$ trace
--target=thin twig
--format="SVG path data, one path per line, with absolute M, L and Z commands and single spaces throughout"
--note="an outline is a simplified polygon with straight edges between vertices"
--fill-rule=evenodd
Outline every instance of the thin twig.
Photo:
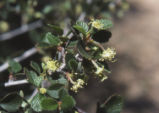
M 8 87 L 17 85 L 26 84 L 29 82 L 25 79 L 23 80 L 12 81 L 4 83 L 4 87 Z
M 41 20 L 39 20 L 30 24 L 24 25 L 23 25 L 19 28 L 16 29 L 12 31 L 10 31 L 1 35 L 0 36 L 0 41 L 3 41 L 11 39 L 26 32 L 30 31 L 34 29 L 42 27 L 43 24 Z
M 86 0 L 87 4 L 91 4 L 92 2 L 92 0 Z
M 76 108 L 79 113 L 88 113 L 86 112 L 81 109 L 77 107 Z
M 68 24 L 64 29 L 64 36 L 66 36 L 70 39 L 72 38 L 73 34 L 74 33 L 69 33 L 73 31 L 71 29 L 69 32 L 68 26 Z M 83 21 L 85 19 L 86 15 L 86 13 L 85 12 L 81 13 L 81 14 L 78 19 L 78 21 Z M 69 39 L 66 44 L 66 47 L 70 42 L 70 41 Z M 65 21 L 69 22 L 70 20 L 69 19 L 65 19 Z
M 38 93 L 38 89 L 37 88 L 35 89 L 34 90 L 32 94 L 29 99 L 30 100 L 32 100 L 34 96 Z
M 66 25 L 63 31 L 64 31 L 63 33 L 63 37 L 64 36 L 68 35 L 69 29 L 68 28 L 68 24 L 66 24 Z M 70 23 L 70 19 L 68 18 L 67 18 L 63 21 L 66 23 Z
M 83 21 L 86 16 L 86 13 L 84 12 L 82 13 L 81 14 L 78 19 L 78 21 Z
M 58 52 L 58 59 L 60 62 L 62 55 L 62 53 L 60 52 Z
M 75 56 L 76 60 L 79 60 L 77 61 L 82 62 L 83 60 L 80 56 L 80 54 L 78 52 Z
M 26 51 L 20 56 L 14 58 L 13 60 L 17 61 L 18 62 L 19 62 L 26 59 L 31 56 L 35 54 L 36 52 L 37 54 L 37 49 L 34 47 Z M 2 72 L 6 70 L 9 66 L 8 61 L 5 62 L 5 63 L 0 66 L 0 72 Z
M 104 51 L 105 49 L 104 48 L 100 43 L 93 40 L 91 40 L 92 43 L 97 46 L 102 50 Z
M 63 47 L 61 52 L 62 58 L 62 63 L 60 67 L 57 71 L 58 72 L 59 72 L 64 69 L 66 65 L 65 56 L 66 56 L 65 49 Z

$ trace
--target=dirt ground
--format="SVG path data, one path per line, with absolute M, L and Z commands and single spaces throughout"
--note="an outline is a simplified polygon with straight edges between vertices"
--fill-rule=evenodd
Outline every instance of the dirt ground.
M 77 98 L 79 104 L 81 108 L 85 110 L 89 113 L 95 113 L 96 106 L 96 102 L 104 99 L 110 95 L 116 93 L 122 95 L 125 99 L 125 105 L 124 109 L 122 113 L 159 113 L 159 54 L 158 50 L 159 46 L 159 0 L 129 0 L 134 8 L 124 17 L 124 19 L 115 23 L 115 27 L 112 31 L 113 36 L 110 41 L 110 45 L 116 48 L 118 55 L 117 57 L 118 61 L 111 66 L 112 72 L 108 80 L 103 83 L 98 83 L 95 79 L 91 80 L 89 84 L 86 89 L 81 91 Z

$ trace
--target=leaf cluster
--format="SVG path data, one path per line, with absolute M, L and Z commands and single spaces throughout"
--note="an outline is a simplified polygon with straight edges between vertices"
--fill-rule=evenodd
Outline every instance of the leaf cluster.
M 50 57 L 45 54 L 45 56 L 40 64 L 33 61 L 30 62 L 30 68 L 23 68 L 23 73 L 22 70 L 22 66 L 18 63 L 13 60 L 9 60 L 9 71 L 15 78 L 21 71 L 27 78 L 28 82 L 34 86 L 36 90 L 36 94 L 33 97 L 27 98 L 23 92 L 10 94 L 0 101 L 0 107 L 5 111 L 9 112 L 13 112 L 18 110 L 22 110 L 24 112 L 28 112 L 35 111 L 33 112 L 49 111 L 60 112 L 60 113 L 64 112 L 68 112 L 68 111 L 73 113 L 78 110 L 76 108 L 76 103 L 73 97 L 69 94 L 70 90 L 77 92 L 81 88 L 82 88 L 87 84 L 87 80 L 93 75 L 98 78 L 102 79 L 106 77 L 105 73 L 110 73 L 107 63 L 107 60 L 101 61 L 102 56 L 101 55 L 103 51 L 105 51 L 101 44 L 102 43 L 108 42 L 111 33 L 109 30 L 110 27 L 112 27 L 112 22 L 109 20 L 100 19 L 102 20 L 93 20 L 88 24 L 84 22 L 80 21 L 76 22 L 70 29 L 69 33 L 65 36 L 63 36 L 63 29 L 57 26 L 53 25 L 49 25 L 54 32 L 48 32 L 36 46 L 43 52 L 47 51 L 50 55 L 54 53 L 53 57 Z M 103 67 L 101 72 L 97 73 L 100 67 Z M 15 98 L 11 99 L 12 96 L 15 96 Z M 68 36 L 72 34 L 72 37 Z

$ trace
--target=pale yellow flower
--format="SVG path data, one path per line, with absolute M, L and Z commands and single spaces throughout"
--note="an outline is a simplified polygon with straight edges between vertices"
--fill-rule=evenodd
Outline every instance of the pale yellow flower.
M 83 88 L 83 86 L 85 83 L 82 79 L 78 79 L 73 85 L 71 89 L 73 91 L 77 93 L 79 88 Z
M 96 67 L 96 72 L 94 73 L 100 76 L 102 76 L 102 74 L 104 70 L 104 66 L 100 67 L 96 62 L 92 60 L 93 65 Z
M 107 76 L 103 76 L 101 79 L 101 83 L 102 82 L 108 78 Z
M 95 74 L 100 75 L 102 74 L 104 70 L 104 66 L 100 67 L 97 67 L 97 69 L 95 73 Z
M 39 90 L 41 94 L 44 94 L 48 91 L 44 88 L 40 88 Z
M 109 61 L 113 61 L 114 57 L 115 59 L 116 52 L 114 48 L 107 48 L 106 51 L 105 49 L 101 55 L 102 58 Z M 102 59 L 101 58 L 101 60 L 102 60 Z
M 45 63 L 52 60 L 52 58 L 48 56 L 46 56 L 42 58 L 42 61 Z
M 96 51 L 97 49 L 98 51 L 98 47 L 94 46 L 96 47 L 91 48 Z
M 94 20 L 92 23 L 92 27 L 93 27 L 99 30 L 102 29 L 104 25 L 98 20 Z
M 55 72 L 59 67 L 59 62 L 56 60 L 50 60 L 52 61 L 47 61 L 46 64 L 46 69 L 51 70 L 49 71 Z

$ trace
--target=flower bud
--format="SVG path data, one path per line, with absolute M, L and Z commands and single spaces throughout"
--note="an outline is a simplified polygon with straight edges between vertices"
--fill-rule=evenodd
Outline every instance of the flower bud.
M 5 21 L 0 21 L 0 32 L 5 32 L 9 30 L 9 24 Z

